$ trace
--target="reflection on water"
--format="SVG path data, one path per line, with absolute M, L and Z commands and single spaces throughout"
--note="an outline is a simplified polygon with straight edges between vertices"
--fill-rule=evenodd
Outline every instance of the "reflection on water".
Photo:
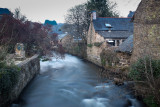
M 97 75 L 98 67 L 92 64 L 85 62 L 82 60 L 76 57 L 70 55 L 66 55 L 65 60 L 63 60 L 57 59 L 59 60 L 53 59 L 52 61 L 42 62 L 41 63 L 41 68 L 40 75 L 37 76 L 29 85 L 24 91 L 21 96 L 20 99 L 19 104 L 14 104 L 11 106 L 20 107 L 142 107 L 141 103 L 134 98 L 126 88 L 125 85 L 120 87 L 113 85 L 112 82 L 106 83 L 101 83 L 100 80 Z

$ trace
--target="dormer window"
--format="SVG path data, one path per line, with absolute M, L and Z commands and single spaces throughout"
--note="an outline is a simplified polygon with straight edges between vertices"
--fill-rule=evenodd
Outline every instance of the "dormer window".
M 108 28 L 108 32 L 111 32 L 111 28 L 114 28 L 110 25 L 112 24 L 107 24 L 106 22 L 105 27 Z
M 106 27 L 108 28 L 109 27 L 113 27 L 109 24 L 105 24 Z

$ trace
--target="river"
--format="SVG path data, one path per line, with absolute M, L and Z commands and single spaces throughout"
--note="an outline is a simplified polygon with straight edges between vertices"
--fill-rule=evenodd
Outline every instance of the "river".
M 25 89 L 21 95 L 18 104 L 12 104 L 12 107 L 143 107 L 140 101 L 137 100 L 126 87 L 127 83 L 124 84 L 126 85 L 120 86 L 116 86 L 111 82 L 113 81 L 108 80 L 108 83 L 103 83 L 101 78 L 98 76 L 98 72 L 99 68 L 93 64 L 90 63 L 71 55 L 66 55 L 64 60 L 60 59 L 57 60 L 53 58 L 53 61 L 41 62 L 41 68 L 40 75 L 36 76 L 33 80 Z

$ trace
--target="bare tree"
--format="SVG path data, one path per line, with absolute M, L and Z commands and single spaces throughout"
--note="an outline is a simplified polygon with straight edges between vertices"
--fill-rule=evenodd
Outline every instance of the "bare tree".
M 16 8 L 14 12 L 14 18 L 19 20 L 23 22 L 27 21 L 27 17 L 26 16 L 21 14 L 21 12 L 20 8 Z
M 68 10 L 68 14 L 66 16 L 65 20 L 67 24 L 68 27 L 69 25 L 68 33 L 75 37 L 76 39 L 80 38 L 84 41 L 86 41 L 86 36 L 88 28 L 88 19 L 87 14 L 88 16 L 86 9 L 86 5 L 84 4 L 80 4 L 82 5 L 78 5 Z

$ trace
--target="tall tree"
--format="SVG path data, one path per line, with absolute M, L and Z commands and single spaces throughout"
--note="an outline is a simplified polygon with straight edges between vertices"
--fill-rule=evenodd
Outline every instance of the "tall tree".
M 76 38 L 78 38 L 76 39 L 80 38 L 84 40 L 86 40 L 86 38 L 85 38 L 88 28 L 87 28 L 88 26 L 87 17 L 88 19 L 87 14 L 86 8 L 85 4 L 80 4 L 82 5 L 78 5 L 68 10 L 68 14 L 66 16 L 65 20 L 67 24 L 64 24 L 66 25 L 62 28 L 67 28 L 67 29 L 65 30 L 69 31 L 67 32 Z M 70 28 L 68 30 L 67 26 Z
M 98 15 L 101 17 L 112 17 L 116 16 L 117 18 L 118 14 L 115 10 L 114 11 L 116 4 L 116 3 L 111 2 L 108 0 L 89 0 L 86 4 L 88 12 L 90 12 L 94 10 L 97 11 Z

